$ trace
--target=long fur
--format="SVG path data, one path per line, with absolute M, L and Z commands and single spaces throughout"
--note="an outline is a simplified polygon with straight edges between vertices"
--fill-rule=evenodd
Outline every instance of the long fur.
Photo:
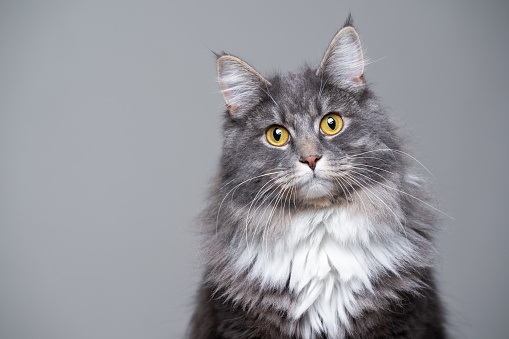
M 202 214 L 203 254 L 206 269 L 188 334 L 190 338 L 444 338 L 443 316 L 432 273 L 434 258 L 433 236 L 436 230 L 436 210 L 431 204 L 424 182 L 415 172 L 416 160 L 403 148 L 403 142 L 364 79 L 360 43 L 349 19 L 346 26 L 333 40 L 318 70 L 307 67 L 296 73 L 263 78 L 251 67 L 234 57 L 219 57 L 219 79 L 227 104 L 235 104 L 237 109 L 225 113 L 223 129 L 224 142 L 220 169 L 212 189 L 209 206 Z M 343 130 L 334 136 L 324 135 L 319 128 L 321 118 L 330 112 L 339 113 L 344 123 Z M 292 136 L 285 146 L 270 146 L 264 133 L 272 125 L 284 126 Z M 301 159 L 310 154 L 320 154 L 314 170 Z

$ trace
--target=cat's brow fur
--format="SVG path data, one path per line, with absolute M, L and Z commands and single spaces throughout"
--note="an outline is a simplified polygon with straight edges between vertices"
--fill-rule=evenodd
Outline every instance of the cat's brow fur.
M 433 277 L 434 249 L 432 242 L 436 227 L 436 218 L 423 180 L 416 174 L 414 157 L 409 156 L 398 133 L 364 79 L 359 40 L 350 18 L 329 48 L 320 68 L 307 66 L 298 72 L 264 78 L 237 57 L 219 56 L 219 82 L 228 107 L 224 115 L 221 166 L 211 191 L 209 205 L 202 215 L 200 227 L 203 236 L 203 257 L 206 269 L 188 334 L 190 338 L 444 338 L 443 316 Z M 345 125 L 337 135 L 329 136 L 320 131 L 320 120 L 330 112 L 339 113 Z M 284 126 L 290 133 L 290 141 L 283 146 L 269 145 L 264 134 L 272 125 Z M 312 171 L 301 159 L 311 154 L 320 155 Z M 347 60 L 340 49 L 348 49 Z

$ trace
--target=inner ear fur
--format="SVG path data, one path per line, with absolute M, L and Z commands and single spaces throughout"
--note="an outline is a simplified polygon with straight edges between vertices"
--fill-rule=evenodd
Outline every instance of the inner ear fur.
M 348 26 L 343 28 L 335 35 L 327 49 L 318 69 L 316 73 L 319 77 L 325 74 L 337 85 L 342 86 L 355 87 L 364 86 L 364 60 L 361 43 L 358 34 L 352 26 Z
M 217 59 L 217 68 L 219 85 L 225 101 L 228 111 L 232 116 L 240 113 L 254 106 L 260 101 L 262 93 L 264 87 L 272 85 L 253 68 L 245 62 L 238 58 L 230 55 L 223 55 Z

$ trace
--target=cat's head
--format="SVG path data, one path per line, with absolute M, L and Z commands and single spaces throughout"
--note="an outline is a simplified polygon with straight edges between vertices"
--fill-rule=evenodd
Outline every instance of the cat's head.
M 353 199 L 355 194 L 387 180 L 395 180 L 394 175 L 396 163 L 394 153 L 390 151 L 399 148 L 391 124 L 364 80 L 364 57 L 358 34 L 351 25 L 347 25 L 334 36 L 319 66 L 315 68 L 308 67 L 297 73 L 264 77 L 239 58 L 229 55 L 220 55 L 217 61 L 219 84 L 227 106 L 225 117 L 223 155 L 221 161 L 220 182 L 227 191 L 235 188 L 236 201 L 241 205 L 258 204 L 276 205 L 286 203 L 304 206 L 326 206 L 344 203 Z

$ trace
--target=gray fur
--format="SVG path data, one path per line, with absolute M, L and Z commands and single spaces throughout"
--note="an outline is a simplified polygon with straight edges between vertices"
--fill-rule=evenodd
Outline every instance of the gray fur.
M 236 100 L 235 104 L 246 103 L 233 112 L 224 112 L 223 147 L 219 170 L 211 191 L 209 205 L 202 215 L 200 229 L 203 235 L 203 257 L 206 269 L 195 312 L 188 332 L 189 338 L 301 338 L 305 337 L 382 338 L 444 338 L 443 317 L 432 274 L 435 252 L 432 241 L 436 228 L 436 216 L 423 182 L 415 173 L 414 160 L 407 155 L 401 138 L 362 76 L 351 86 L 344 75 L 353 73 L 338 68 L 350 66 L 325 58 L 320 69 L 305 67 L 300 72 L 263 78 L 257 74 L 246 75 L 246 67 L 242 66 L 242 75 L 252 81 L 259 81 L 259 88 L 247 95 L 248 100 Z M 269 249 L 292 232 L 292 215 L 331 208 L 348 208 L 358 208 L 376 226 L 368 232 L 368 242 L 357 246 L 367 246 L 371 243 L 393 244 L 395 239 L 404 239 L 409 243 L 405 249 L 394 248 L 403 253 L 393 269 L 380 270 L 371 280 L 372 290 L 364 289 L 355 294 L 355 301 L 349 309 L 347 327 L 343 322 L 334 336 L 327 332 L 306 332 L 305 318 L 293 319 L 291 315 L 299 302 L 299 297 L 289 287 L 291 277 L 283 284 L 263 282 L 262 277 L 252 276 L 254 262 L 239 269 L 238 258 L 247 247 L 259 245 Z M 299 181 L 296 176 L 299 159 L 311 153 L 322 155 L 335 178 L 327 182 L 329 195 L 310 200 L 296 190 Z M 343 130 L 336 136 L 327 136 L 319 131 L 319 120 L 330 112 L 338 112 L 344 120 Z M 285 126 L 292 135 L 287 145 L 280 147 L 269 145 L 265 139 L 265 132 L 272 125 Z M 337 50 L 328 55 L 341 55 Z M 351 30 L 346 40 L 351 41 Z M 344 48 L 337 44 L 333 48 Z

